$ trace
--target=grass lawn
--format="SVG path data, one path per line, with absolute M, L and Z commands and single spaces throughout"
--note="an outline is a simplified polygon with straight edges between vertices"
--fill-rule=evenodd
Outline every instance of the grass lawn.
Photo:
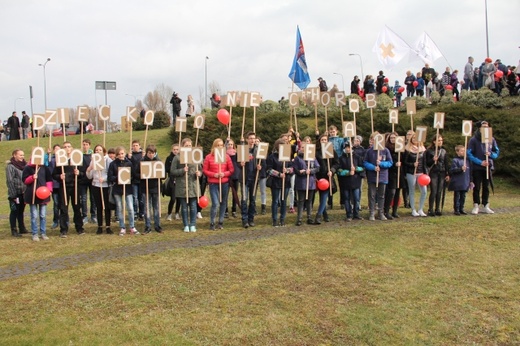
M 497 178 L 495 194 L 491 199 L 495 215 L 457 216 L 450 215 L 451 193 L 446 200 L 445 216 L 430 218 L 410 218 L 408 209 L 400 208 L 401 220 L 343 223 L 344 212 L 336 209 L 331 212 L 334 221 L 317 226 L 301 226 L 300 232 L 244 241 L 163 251 L 143 256 L 133 256 L 0 280 L 0 345 L 11 345 L 355 345 L 520 345 L 520 230 L 519 188 Z M 33 243 L 27 238 L 15 239 L 8 235 L 8 221 L 4 219 L 0 241 L 0 269 L 41 259 L 88 253 L 103 249 L 119 249 L 138 244 L 210 238 L 220 233 L 207 231 L 208 221 L 207 217 L 200 221 L 198 233 L 184 234 L 177 220 L 165 225 L 166 233 L 158 235 L 127 237 L 93 235 L 95 227 L 88 224 L 87 235 L 59 239 L 55 230 L 48 242 Z M 240 229 L 238 220 L 228 219 L 221 234 L 260 233 L 270 229 L 270 216 L 259 216 L 254 231 Z M 5 206 L 0 206 L 0 215 L 8 215 Z M 294 227 L 293 213 L 287 223 Z

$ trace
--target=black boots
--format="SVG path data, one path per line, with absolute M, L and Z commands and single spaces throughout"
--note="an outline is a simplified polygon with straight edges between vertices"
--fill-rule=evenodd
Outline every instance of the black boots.
M 18 233 L 17 229 L 11 229 L 11 233 L 13 237 L 21 237 L 21 235 L 22 234 Z

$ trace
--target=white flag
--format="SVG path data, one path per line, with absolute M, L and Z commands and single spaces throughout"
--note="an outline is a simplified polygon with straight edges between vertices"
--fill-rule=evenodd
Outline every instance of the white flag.
M 419 58 L 426 64 L 433 65 L 433 62 L 443 56 L 439 49 L 432 39 L 429 36 L 426 32 L 422 32 L 424 33 L 415 41 L 414 47 L 413 54 Z
M 372 50 L 377 56 L 382 65 L 387 69 L 391 69 L 396 65 L 409 53 L 411 49 L 409 45 L 389 28 L 385 26 L 385 28 L 381 31 L 375 44 Z

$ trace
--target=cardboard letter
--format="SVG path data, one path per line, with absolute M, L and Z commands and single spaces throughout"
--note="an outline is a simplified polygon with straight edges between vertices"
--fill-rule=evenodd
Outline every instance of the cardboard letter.
M 376 101 L 376 95 L 374 94 L 366 94 L 366 102 L 367 108 L 375 108 L 377 104 Z
M 435 111 L 434 116 L 433 128 L 439 129 L 443 129 L 444 127 L 444 119 L 445 113 L 441 112 L 436 112 Z
M 359 100 L 355 99 L 349 99 L 349 112 L 354 113 L 358 113 L 359 111 Z
M 462 125 L 462 136 L 466 136 L 467 137 L 472 136 L 472 121 L 470 120 L 463 120 Z
M 143 125 L 147 125 L 149 126 L 153 125 L 155 112 L 151 110 L 147 110 L 145 113 L 144 119 L 143 123 L 145 124 Z
M 390 109 L 389 112 L 389 123 L 392 124 L 398 124 L 398 113 L 399 115 L 398 109 Z

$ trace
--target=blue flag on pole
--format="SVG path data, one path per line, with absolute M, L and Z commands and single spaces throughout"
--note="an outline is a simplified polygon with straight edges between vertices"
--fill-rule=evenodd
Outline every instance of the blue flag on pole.
M 289 78 L 302 90 L 306 88 L 310 82 L 310 77 L 308 73 L 306 60 L 305 57 L 304 45 L 303 44 L 298 26 L 297 25 L 296 45 L 296 49 L 294 58 L 291 70 L 289 74 Z

